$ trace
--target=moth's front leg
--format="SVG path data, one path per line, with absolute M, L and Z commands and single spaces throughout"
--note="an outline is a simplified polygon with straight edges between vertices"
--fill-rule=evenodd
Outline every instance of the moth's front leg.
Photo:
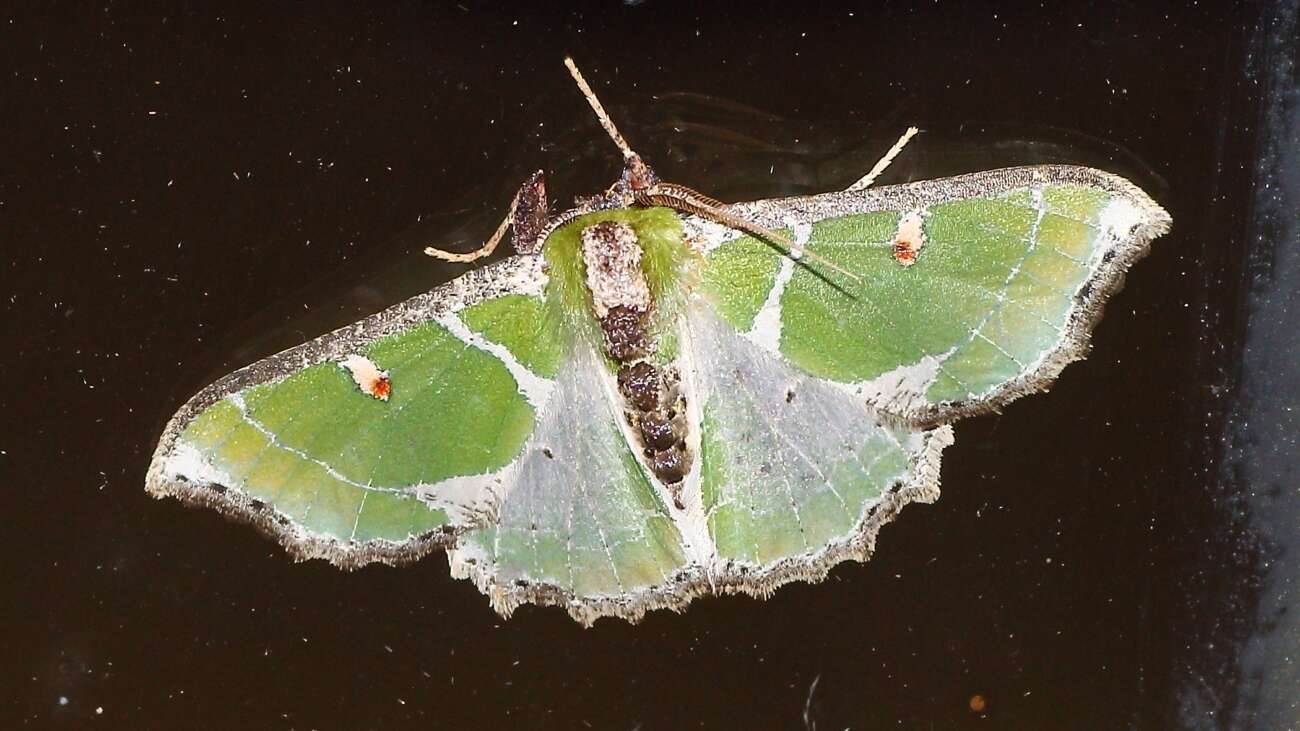
M 540 252 L 544 241 L 542 234 L 546 227 L 549 216 L 549 207 L 545 187 L 543 170 L 537 170 L 521 186 L 512 205 L 513 219 L 513 228 L 512 243 L 517 254 L 534 254 Z
M 479 249 L 463 254 L 430 246 L 423 249 L 426 255 L 445 261 L 460 263 L 468 263 L 490 255 L 503 238 L 507 228 L 513 226 L 512 242 L 518 254 L 532 254 L 540 251 L 548 214 L 543 171 L 537 170 L 525 181 L 513 198 L 508 212 L 490 238 Z

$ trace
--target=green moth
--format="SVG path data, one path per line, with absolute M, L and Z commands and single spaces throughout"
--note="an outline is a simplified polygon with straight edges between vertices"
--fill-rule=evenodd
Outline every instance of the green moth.
M 512 226 L 516 253 L 355 323 L 236 371 L 195 394 L 167 424 L 148 472 L 148 491 L 215 508 L 267 532 L 299 559 L 324 558 L 346 569 L 372 562 L 400 564 L 445 548 L 454 576 L 471 579 L 504 616 L 525 603 L 560 606 L 585 625 L 605 615 L 635 621 L 654 608 L 682 609 L 700 594 L 741 593 L 765 597 L 790 580 L 819 581 L 837 562 L 869 558 L 879 529 L 909 503 L 938 498 L 941 451 L 954 440 L 951 423 L 1045 388 L 1067 363 L 1085 357 L 1090 332 L 1127 270 L 1171 224 L 1167 213 L 1127 180 L 1098 170 L 1065 166 L 1020 167 L 881 188 L 868 185 L 906 141 L 907 135 L 866 178 L 843 192 L 727 205 L 659 179 L 627 145 L 573 66 L 574 76 L 627 161 L 623 175 L 608 191 L 551 216 L 540 174 L 526 182 L 484 253 Z

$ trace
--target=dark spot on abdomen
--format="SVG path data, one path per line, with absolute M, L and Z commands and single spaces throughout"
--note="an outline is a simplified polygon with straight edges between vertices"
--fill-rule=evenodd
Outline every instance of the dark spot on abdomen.
M 621 390 L 631 403 L 640 411 L 647 412 L 655 409 L 659 405 L 662 379 L 658 370 L 649 363 L 643 361 L 630 366 L 626 366 L 620 369 L 618 375 L 618 382 Z
M 667 449 L 672 446 L 679 440 L 679 436 L 672 420 L 659 412 L 652 412 L 643 415 L 640 424 L 640 429 L 643 441 L 648 448 L 657 451 Z
M 648 346 L 644 322 L 644 313 L 625 306 L 618 306 L 610 309 L 600 323 L 605 334 L 606 348 L 611 358 L 622 363 L 646 356 Z
M 656 452 L 650 461 L 651 467 L 655 473 L 665 484 L 673 484 L 681 482 L 689 469 L 689 465 L 682 450 L 675 447 Z

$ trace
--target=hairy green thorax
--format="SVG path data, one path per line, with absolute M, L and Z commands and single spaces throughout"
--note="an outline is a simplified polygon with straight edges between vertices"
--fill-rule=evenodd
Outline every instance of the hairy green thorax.
M 635 231 L 643 251 L 642 265 L 654 304 L 649 329 L 652 336 L 659 340 L 659 359 L 670 358 L 675 354 L 676 333 L 672 326 L 681 310 L 685 296 L 684 286 L 690 273 L 693 256 L 684 242 L 681 223 L 677 213 L 667 208 L 638 208 L 601 211 L 580 216 L 556 230 L 548 238 L 543 249 L 549 279 L 546 289 L 548 315 L 566 325 L 559 329 L 570 337 L 579 334 L 600 349 L 601 330 L 592 308 L 591 295 L 586 286 L 581 244 L 581 232 L 591 225 L 608 221 L 626 223 Z

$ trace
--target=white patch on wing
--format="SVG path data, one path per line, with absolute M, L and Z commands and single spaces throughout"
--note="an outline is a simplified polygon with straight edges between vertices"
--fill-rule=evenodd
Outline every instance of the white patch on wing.
M 683 216 L 682 221 L 684 235 L 701 255 L 706 256 L 726 242 L 742 237 L 744 233 L 703 217 L 695 216 Z
M 422 483 L 412 486 L 411 491 L 429 507 L 445 509 L 454 524 L 464 525 L 493 520 L 499 506 L 501 493 L 512 480 L 518 464 L 517 460 L 494 472 L 477 475 L 451 477 L 435 483 Z
M 779 270 L 750 330 L 745 335 L 750 341 L 771 352 L 778 353 L 782 328 L 782 299 L 784 292 L 794 273 L 797 260 L 810 239 L 812 228 L 812 224 L 791 222 L 795 247 L 789 256 L 781 256 Z
M 910 267 L 915 264 L 926 241 L 923 225 L 925 210 L 915 210 L 907 213 L 901 217 L 892 242 L 892 253 L 895 260 L 903 267 Z
M 350 354 L 338 364 L 350 373 L 354 381 L 362 392 L 384 402 L 389 399 L 391 388 L 388 372 L 380 369 L 374 362 L 367 358 L 358 354 Z
M 669 500 L 667 504 L 681 533 L 684 551 L 688 560 L 703 566 L 711 566 L 716 558 L 716 545 L 708 529 L 708 518 L 703 507 L 702 482 L 702 453 L 701 449 L 703 421 L 701 390 L 698 356 L 701 350 L 713 347 L 711 343 L 698 343 L 688 318 L 682 318 L 679 336 L 681 344 L 678 360 L 682 392 L 686 398 L 686 450 L 691 459 L 691 466 L 682 483 L 681 498 L 685 510 L 678 510 Z
M 912 413 L 928 405 L 924 395 L 941 371 L 941 365 L 958 349 L 954 347 L 939 356 L 927 355 L 915 363 L 898 367 L 873 379 L 859 382 L 846 386 L 852 393 L 865 399 L 873 408 L 900 415 Z
M 554 388 L 554 382 L 536 375 L 519 361 L 509 349 L 502 345 L 488 340 L 470 330 L 456 313 L 448 312 L 434 319 L 462 342 L 495 356 L 507 369 L 515 381 L 520 394 L 526 398 L 535 410 L 541 411 Z
M 231 476 L 210 463 L 197 448 L 183 441 L 178 441 L 164 464 L 163 473 L 166 478 L 173 480 L 181 479 L 206 485 L 219 485 L 234 488 L 235 483 Z
M 1119 196 L 1113 196 L 1111 200 L 1100 212 L 1098 226 L 1104 236 L 1108 239 L 1103 246 L 1097 247 L 1096 251 L 1098 256 L 1105 250 L 1113 247 L 1116 242 L 1127 238 L 1137 226 L 1143 222 L 1145 217 L 1143 211 L 1127 199 Z

